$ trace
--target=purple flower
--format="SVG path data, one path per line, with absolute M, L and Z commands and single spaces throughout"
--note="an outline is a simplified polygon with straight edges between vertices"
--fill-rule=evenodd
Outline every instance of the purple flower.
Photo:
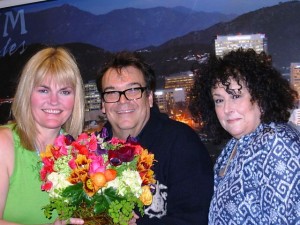
M 100 137 L 104 139 L 106 139 L 108 136 L 108 131 L 106 127 L 103 127 L 100 133 Z
M 66 145 L 71 145 L 74 140 L 75 142 L 75 140 L 72 135 L 68 134 L 66 134 L 65 137 L 65 141 Z

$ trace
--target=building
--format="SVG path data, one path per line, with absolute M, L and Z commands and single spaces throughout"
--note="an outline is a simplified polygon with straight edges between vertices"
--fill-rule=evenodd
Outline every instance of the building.
M 181 100 L 184 101 L 188 104 L 189 102 L 189 93 L 194 84 L 194 74 L 191 72 L 193 71 L 184 71 L 186 72 L 182 72 L 170 75 L 165 77 L 165 82 L 164 89 L 175 89 L 182 88 L 180 89 L 185 91 L 183 93 L 184 99 Z M 180 99 L 180 96 L 178 96 L 179 92 L 177 92 L 177 99 Z
M 300 96 L 300 63 L 291 63 L 290 70 L 290 83 L 293 88 L 297 91 L 299 96 Z
M 299 127 L 300 129 L 300 109 L 294 109 L 291 114 L 289 121 L 293 123 L 294 125 Z
M 169 115 L 172 115 L 174 112 L 175 107 L 176 109 L 176 102 L 179 102 L 179 100 L 184 101 L 185 97 L 185 90 L 182 88 L 174 88 L 170 89 L 158 90 L 154 93 L 154 99 L 159 108 L 160 111 Z
M 84 83 L 85 95 L 85 129 L 92 129 L 98 126 L 98 122 L 99 120 L 103 120 L 104 116 L 101 110 L 100 111 L 101 100 L 99 92 L 98 92 L 96 84 L 94 80 L 92 80 L 85 84 Z
M 178 101 L 178 97 L 181 98 L 186 95 L 184 94 L 186 93 L 185 88 L 175 88 L 171 89 L 157 90 L 154 94 L 154 99 L 159 108 L 160 112 L 166 113 L 169 117 L 170 118 L 187 124 L 193 128 L 198 128 L 199 124 L 192 120 L 191 116 L 187 108 L 187 104 L 186 103 L 182 101 Z
M 100 105 L 101 101 L 100 95 L 97 89 L 97 87 L 95 81 L 89 81 L 88 83 L 84 84 L 85 94 L 85 110 L 86 112 L 95 110 L 99 110 L 100 109 Z
M 218 36 L 215 40 L 215 49 L 216 55 L 221 57 L 228 52 L 233 50 L 237 50 L 239 48 L 249 49 L 250 48 L 254 49 L 257 53 L 259 53 L 263 51 L 267 52 L 267 39 L 264 34 L 251 34 L 247 35 L 238 35 Z
M 168 114 L 170 118 L 187 124 L 192 127 L 196 128 L 200 125 L 194 121 L 193 121 L 188 108 L 190 100 L 190 96 L 189 94 L 194 84 L 194 75 L 192 71 L 186 71 L 184 72 L 176 73 L 165 77 L 165 81 L 164 90 L 155 93 L 155 99 L 159 107 L 161 112 L 164 112 Z

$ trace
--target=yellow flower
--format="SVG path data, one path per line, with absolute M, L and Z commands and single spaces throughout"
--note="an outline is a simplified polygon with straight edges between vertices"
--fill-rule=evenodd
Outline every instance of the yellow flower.
M 153 197 L 151 191 L 150 192 L 150 187 L 147 185 L 146 185 L 142 187 L 142 193 L 140 197 L 139 198 L 145 206 L 146 205 L 150 205 L 152 202 Z
M 91 179 L 87 176 L 83 177 L 82 176 L 83 188 L 86 194 L 90 197 L 91 197 L 95 194 L 97 190 L 95 188 Z
M 44 152 L 40 152 L 40 157 L 43 158 L 51 158 L 53 155 L 51 150 L 52 148 L 56 149 L 58 149 L 54 147 L 54 146 L 50 144 L 46 146 L 46 150 Z

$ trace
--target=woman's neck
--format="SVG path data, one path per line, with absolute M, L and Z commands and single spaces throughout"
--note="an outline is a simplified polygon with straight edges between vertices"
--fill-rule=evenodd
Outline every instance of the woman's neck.
M 44 152 L 48 144 L 53 144 L 55 140 L 59 134 L 61 129 L 49 129 L 38 133 L 38 135 L 36 139 L 35 146 L 37 151 L 40 152 Z

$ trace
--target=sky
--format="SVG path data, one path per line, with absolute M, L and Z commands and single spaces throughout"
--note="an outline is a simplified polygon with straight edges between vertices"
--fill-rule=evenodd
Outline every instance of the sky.
M 213 12 L 219 12 L 227 14 L 241 14 L 259 9 L 263 7 L 273 6 L 281 2 L 286 2 L 291 0 L 226 0 L 225 0 L 52 0 L 48 1 L 44 1 L 37 3 L 33 3 L 25 6 L 28 10 L 32 10 L 36 11 L 50 7 L 57 6 L 64 4 L 69 4 L 74 6 L 82 10 L 90 12 L 96 15 L 105 14 L 115 9 L 120 9 L 129 7 L 140 8 L 142 9 L 147 8 L 151 8 L 159 6 L 169 7 L 182 6 L 192 9 L 196 11 Z

